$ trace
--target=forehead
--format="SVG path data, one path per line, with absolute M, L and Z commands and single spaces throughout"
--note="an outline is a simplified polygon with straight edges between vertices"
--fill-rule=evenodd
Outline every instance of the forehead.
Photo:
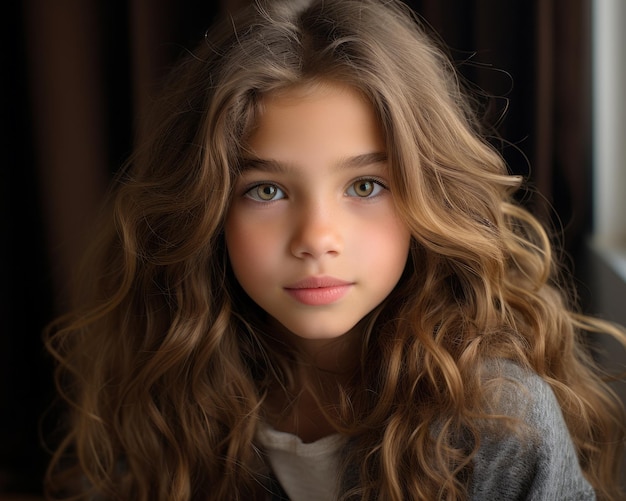
M 349 85 L 332 81 L 315 81 L 283 88 L 267 93 L 260 98 L 253 125 L 247 135 L 248 147 L 258 147 L 261 143 L 298 141 L 307 136 L 314 140 L 326 141 L 333 135 L 353 140 L 357 138 L 364 142 L 376 143 L 378 149 L 384 149 L 380 124 L 374 107 L 361 91 Z
M 364 108 L 369 108 L 372 112 L 376 111 L 370 100 L 361 89 L 342 81 L 318 78 L 289 85 L 261 93 L 255 103 L 254 119 L 252 123 L 253 128 L 257 127 L 267 110 L 278 107 L 287 108 L 306 102 L 310 104 L 316 102 L 319 106 L 331 100 L 350 102 L 357 104 Z

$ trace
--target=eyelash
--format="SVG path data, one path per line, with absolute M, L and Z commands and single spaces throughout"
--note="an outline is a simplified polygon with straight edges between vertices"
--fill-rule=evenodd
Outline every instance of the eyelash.
M 286 197 L 285 192 L 277 183 L 271 182 L 258 182 L 245 188 L 243 195 L 244 196 L 253 200 L 254 201 L 262 203 L 267 203 L 280 200 Z M 267 199 L 254 198 L 251 194 L 254 190 L 258 190 L 262 186 L 274 187 L 278 191 L 282 192 L 284 196 L 280 198 L 276 199 L 275 198 Z M 354 188 L 357 184 L 365 182 L 370 182 L 384 190 L 388 190 L 387 184 L 377 177 L 362 177 L 356 179 L 351 182 L 346 190 L 347 191 Z M 374 195 L 370 194 L 361 197 L 357 195 L 351 195 L 352 198 L 370 199 L 378 196 L 380 192 L 376 192 Z M 371 191 L 374 192 L 375 188 Z
M 359 183 L 370 182 L 374 184 L 379 186 L 383 190 L 389 190 L 388 185 L 379 178 L 375 177 L 361 177 L 363 178 L 358 178 L 351 182 L 348 189 L 352 188 Z M 370 194 L 366 196 L 362 197 L 356 196 L 356 198 L 368 199 L 377 197 L 380 193 L 378 192 L 373 195 Z
M 246 187 L 244 191 L 243 196 L 251 199 L 256 202 L 263 203 L 267 203 L 282 199 L 284 196 L 278 199 L 273 198 L 266 200 L 258 198 L 254 198 L 251 194 L 254 190 L 258 190 L 260 187 L 264 186 L 273 187 L 284 194 L 286 192 L 278 184 L 271 182 L 259 182 L 247 187 Z

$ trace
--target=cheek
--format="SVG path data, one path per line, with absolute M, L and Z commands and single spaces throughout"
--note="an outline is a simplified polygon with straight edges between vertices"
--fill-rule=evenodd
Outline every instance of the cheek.
M 364 246 L 363 251 L 371 256 L 371 259 L 379 261 L 385 267 L 394 268 L 400 265 L 403 269 L 408 255 L 410 244 L 410 232 L 404 223 L 391 212 L 379 220 L 372 226 L 368 229 L 364 229 L 364 234 L 369 234 L 368 242 Z
M 381 285 L 392 288 L 395 286 L 405 268 L 409 253 L 410 245 L 410 233 L 404 225 L 398 222 L 394 221 L 380 228 L 375 238 L 371 240 L 367 246 L 364 246 L 364 252 L 369 253 L 368 260 L 373 271 L 378 274 Z
M 261 276 L 265 273 L 270 263 L 268 261 L 279 254 L 277 250 L 279 243 L 277 235 L 266 226 L 261 230 L 260 225 L 245 221 L 245 218 L 234 216 L 227 218 L 225 229 L 225 239 L 227 250 L 232 268 L 239 282 L 243 285 L 250 279 L 254 280 L 254 277 Z

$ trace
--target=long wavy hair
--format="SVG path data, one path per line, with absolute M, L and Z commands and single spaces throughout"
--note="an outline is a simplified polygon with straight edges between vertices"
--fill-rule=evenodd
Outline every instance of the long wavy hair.
M 399 213 L 413 235 L 404 275 L 388 299 L 365 318 L 361 363 L 337 408 L 336 428 L 352 438 L 346 461 L 354 470 L 343 497 L 362 500 L 461 499 L 467 495 L 467 474 L 480 433 L 476 417 L 489 417 L 483 369 L 489 359 L 507 359 L 538 373 L 555 390 L 584 472 L 602 499 L 618 499 L 619 458 L 624 444 L 624 417 L 620 403 L 604 382 L 586 345 L 587 333 L 607 333 L 624 341 L 621 328 L 581 314 L 573 302 L 572 288 L 562 278 L 549 232 L 513 198 L 523 180 L 510 174 L 499 152 L 486 140 L 469 97 L 447 53 L 409 7 L 392 0 L 321 0 L 310 2 L 258 2 L 210 30 L 204 40 L 172 71 L 165 94 L 155 103 L 151 136 L 138 148 L 117 176 L 85 265 L 76 310 L 52 322 L 46 334 L 47 347 L 58 362 L 57 387 L 67 403 L 67 428 L 50 463 L 46 484 L 50 497 L 147 500 L 262 499 L 268 467 L 253 440 L 269 389 L 278 385 L 288 388 L 299 356 L 271 338 L 258 307 L 241 291 L 230 270 L 223 235 L 223 225 L 248 134 L 255 123 L 263 96 L 292 86 L 325 81 L 341 82 L 359 90 L 374 106 L 386 140 L 393 196 Z

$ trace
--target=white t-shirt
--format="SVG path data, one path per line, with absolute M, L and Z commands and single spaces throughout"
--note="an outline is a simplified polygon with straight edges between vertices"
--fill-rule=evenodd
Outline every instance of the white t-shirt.
M 258 442 L 266 452 L 273 472 L 291 501 L 311 501 L 336 500 L 339 486 L 339 459 L 340 451 L 345 445 L 347 438 L 337 434 L 330 435 L 310 443 L 305 443 L 298 437 L 292 434 L 275 430 L 264 423 L 257 429 L 256 438 Z

